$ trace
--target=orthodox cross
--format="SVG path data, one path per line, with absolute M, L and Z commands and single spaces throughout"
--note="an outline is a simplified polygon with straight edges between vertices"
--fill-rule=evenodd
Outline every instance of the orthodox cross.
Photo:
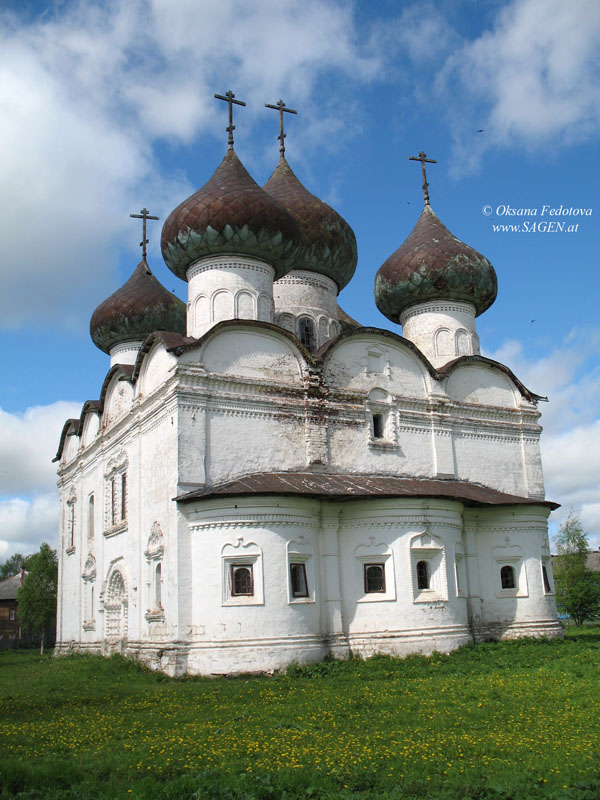
M 148 219 L 155 220 L 159 220 L 159 216 L 151 216 L 146 208 L 143 208 L 139 214 L 130 214 L 130 218 L 137 218 L 143 220 L 143 237 L 142 242 L 139 243 L 142 248 L 142 252 L 143 260 L 146 261 L 146 246 L 150 241 L 146 238 L 147 222 Z
M 233 124 L 233 104 L 244 106 L 246 106 L 246 103 L 235 99 L 235 95 L 231 90 L 227 91 L 225 96 L 215 94 L 214 97 L 228 102 L 229 112 L 229 125 L 226 129 L 229 135 L 228 140 L 228 148 L 233 149 L 234 140 L 233 137 L 233 132 L 236 128 Z
M 280 99 L 275 105 L 265 104 L 265 107 L 276 110 L 279 110 L 280 126 L 280 135 L 277 137 L 280 141 L 280 156 L 284 158 L 285 148 L 284 140 L 287 136 L 284 132 L 283 112 L 295 114 L 299 113 L 297 111 L 286 107 L 285 103 Z
M 425 163 L 437 163 L 436 160 L 426 158 L 426 152 L 420 151 L 417 157 L 409 157 L 409 160 L 421 161 L 423 180 L 423 186 L 422 186 L 424 193 L 425 205 L 430 205 L 430 201 L 428 189 L 429 185 L 426 178 L 426 174 Z

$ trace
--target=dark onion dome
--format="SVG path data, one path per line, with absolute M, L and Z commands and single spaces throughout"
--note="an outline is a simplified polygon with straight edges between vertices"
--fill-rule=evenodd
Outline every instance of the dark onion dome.
M 325 275 L 333 280 L 341 291 L 351 279 L 357 266 L 357 247 L 354 232 L 347 222 L 332 208 L 309 192 L 297 178 L 285 158 L 282 157 L 271 176 L 263 188 L 289 211 L 299 223 L 306 248 L 304 261 L 298 268 Z
M 297 266 L 302 257 L 302 238 L 297 222 L 279 203 L 256 184 L 232 149 L 226 153 L 220 165 L 206 184 L 178 206 L 168 217 L 162 231 L 161 246 L 165 263 L 176 275 L 185 280 L 188 267 L 202 257 L 225 254 L 245 255 L 261 259 L 271 264 L 275 270 L 275 279 L 279 278 Z
M 409 237 L 384 263 L 376 274 L 374 291 L 377 308 L 391 320 L 397 323 L 402 312 L 415 304 L 433 300 L 450 300 L 471 302 L 475 307 L 477 316 L 491 306 L 497 296 L 497 278 L 492 264 L 481 254 L 455 237 L 438 218 L 430 206 L 426 205 Z
M 97 307 L 92 316 L 90 324 L 90 334 L 97 347 L 107 353 L 116 345 L 131 341 L 143 340 L 151 333 L 161 330 L 186 334 L 186 306 L 180 299 L 166 290 L 151 272 L 145 259 L 142 259 L 127 282 Z

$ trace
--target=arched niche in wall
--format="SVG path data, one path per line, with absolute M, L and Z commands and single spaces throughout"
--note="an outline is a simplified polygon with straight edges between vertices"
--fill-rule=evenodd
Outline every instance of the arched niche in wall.
M 128 634 L 128 615 L 129 605 L 128 580 L 122 559 L 119 559 L 110 566 L 103 594 L 104 622 L 104 635 L 107 643 L 114 644 L 127 638 Z
M 237 293 L 235 299 L 235 317 L 241 319 L 256 319 L 255 304 L 255 300 L 250 292 L 244 290 Z
M 434 335 L 434 345 L 436 356 L 452 358 L 456 355 L 454 338 L 450 330 L 446 327 L 437 329 Z
M 428 525 L 423 531 L 413 536 L 410 540 L 410 552 L 411 578 L 413 599 L 414 603 L 427 602 L 444 602 L 448 600 L 448 586 L 446 564 L 445 546 L 442 538 L 432 533 Z

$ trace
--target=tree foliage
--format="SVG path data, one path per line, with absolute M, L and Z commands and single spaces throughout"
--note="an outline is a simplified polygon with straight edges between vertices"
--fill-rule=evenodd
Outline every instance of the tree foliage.
M 586 568 L 586 563 L 589 544 L 587 535 L 583 530 L 580 519 L 571 511 L 567 519 L 563 524 L 554 540 L 557 550 L 557 555 L 554 565 L 554 571 L 557 605 L 569 614 L 578 627 L 586 621 L 600 617 L 600 575 Z
M 47 544 L 43 542 L 38 553 L 31 557 L 27 575 L 22 586 L 18 591 L 18 616 L 22 626 L 40 636 L 40 651 L 43 653 L 45 635 L 47 628 L 55 624 L 56 618 L 56 607 L 58 572 L 56 552 Z
M 4 563 L 0 564 L 0 580 L 10 577 L 20 572 L 22 568 L 27 570 L 29 567 L 29 563 L 33 557 L 32 555 L 24 556 L 18 552 L 8 558 Z

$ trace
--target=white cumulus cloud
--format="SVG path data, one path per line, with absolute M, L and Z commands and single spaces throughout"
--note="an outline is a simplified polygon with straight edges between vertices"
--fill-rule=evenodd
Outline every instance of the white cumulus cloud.
M 232 86 L 248 104 L 245 119 L 247 133 L 267 102 L 275 102 L 283 91 L 306 106 L 306 144 L 328 132 L 313 125 L 317 112 L 312 90 L 327 72 L 354 81 L 371 81 L 378 73 L 378 62 L 359 41 L 351 6 L 332 0 L 266 0 L 257 4 L 234 0 L 104 1 L 81 0 L 55 6 L 54 10 L 34 19 L 0 10 L 0 148 L 7 157 L 0 159 L 0 180 L 5 198 L 0 223 L 2 241 L 0 319 L 4 327 L 18 327 L 30 321 L 76 327 L 116 274 L 118 247 L 129 238 L 136 245 L 128 214 L 156 196 L 161 199 L 151 207 L 163 217 L 192 190 L 184 179 L 161 172 L 161 164 L 152 151 L 160 142 L 190 142 L 203 130 L 224 137 L 226 110 L 212 98 L 215 89 L 223 93 Z M 338 98 L 317 115 L 333 123 Z
M 597 136 L 600 131 L 600 63 L 598 57 L 600 46 L 600 6 L 596 0 L 514 0 L 502 6 L 490 29 L 474 40 L 464 41 L 447 60 L 438 78 L 439 95 L 447 101 L 462 169 L 466 163 L 476 164 L 483 150 L 490 146 L 530 147 L 560 143 L 578 143 Z M 480 128 L 486 133 L 474 143 L 472 137 L 464 134 Z
M 539 404 L 543 429 L 541 447 L 547 498 L 561 503 L 561 508 L 552 514 L 551 532 L 555 532 L 571 510 L 581 519 L 585 531 L 589 534 L 590 544 L 595 548 L 600 547 L 600 371 L 595 361 L 600 341 L 600 329 L 576 329 L 548 355 L 536 360 L 527 360 L 520 344 L 513 341 L 508 342 L 489 356 L 512 368 L 518 378 L 534 391 L 548 396 L 549 402 Z
M 0 408 L 0 560 L 4 560 L 17 550 L 25 554 L 36 551 L 44 540 L 55 548 L 58 528 L 58 500 L 56 466 L 52 461 L 57 451 L 61 432 L 66 419 L 79 417 L 82 404 L 60 401 L 49 405 L 28 408 L 24 413 L 8 413 Z
M 0 496 L 26 496 L 32 493 L 47 492 L 53 490 L 56 485 L 56 464 L 51 463 L 58 448 L 61 430 L 66 419 L 79 417 L 83 404 L 59 401 L 46 406 L 37 406 L 29 408 L 23 413 L 12 414 L 0 409 Z
M 4 561 L 14 553 L 19 552 L 25 555 L 37 551 L 42 542 L 46 542 L 55 549 L 57 545 L 59 513 L 59 504 L 57 492 L 39 494 L 30 499 L 14 498 L 0 502 L 0 561 Z

